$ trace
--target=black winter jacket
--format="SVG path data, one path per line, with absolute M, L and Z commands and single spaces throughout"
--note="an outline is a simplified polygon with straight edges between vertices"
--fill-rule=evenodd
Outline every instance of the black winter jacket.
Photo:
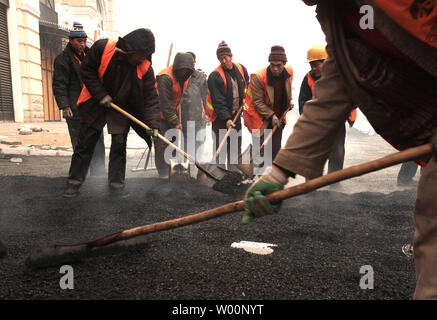
M 99 79 L 98 72 L 103 52 L 108 40 L 104 39 L 98 41 L 92 46 L 82 64 L 81 71 L 82 78 L 85 85 L 93 97 L 78 107 L 81 120 L 91 125 L 98 130 L 102 130 L 106 123 L 108 124 L 108 133 L 113 134 L 127 133 L 131 125 L 137 133 L 150 144 L 150 139 L 143 129 L 115 110 L 104 107 L 99 104 L 100 100 L 107 95 L 111 96 L 115 104 L 122 108 L 152 128 L 159 128 L 160 122 L 159 104 L 158 97 L 155 85 L 155 77 L 152 65 L 140 81 L 137 75 L 137 67 L 129 64 L 124 54 L 116 51 L 109 63 L 103 77 L 103 84 Z
M 83 57 L 78 56 L 73 49 L 69 43 L 63 51 L 63 52 L 56 57 L 54 63 L 54 68 L 52 86 L 54 96 L 60 110 L 70 107 L 73 113 L 73 118 L 77 119 L 79 118 L 76 103 L 82 88 L 82 83 L 80 71 L 80 65 L 79 61 Z M 85 55 L 88 52 L 88 48 L 85 48 Z
M 308 73 L 307 73 L 304 78 L 301 85 L 300 90 L 298 102 L 299 102 L 299 114 L 303 114 L 303 109 L 305 102 L 311 99 L 313 94 L 311 89 L 308 84 Z M 311 70 L 310 74 L 314 81 L 316 81 L 321 77 L 316 78 Z
M 220 75 L 217 71 L 211 73 L 208 78 L 208 88 L 210 92 L 213 107 L 217 115 L 217 118 L 223 120 L 223 121 L 232 120 L 233 116 L 232 110 L 233 108 L 233 92 L 231 82 L 231 72 L 236 76 L 239 90 L 240 106 L 242 105 L 245 95 L 245 90 L 249 84 L 249 77 L 246 68 L 241 64 L 246 82 L 246 87 L 244 81 L 240 73 L 234 63 L 233 69 L 229 70 L 224 69 L 227 85 L 227 89 L 225 92 L 224 84 L 223 80 Z

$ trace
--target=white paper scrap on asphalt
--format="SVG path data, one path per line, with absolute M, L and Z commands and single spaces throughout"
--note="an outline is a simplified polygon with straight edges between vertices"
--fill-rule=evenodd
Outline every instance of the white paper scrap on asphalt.
M 272 254 L 274 250 L 270 247 L 276 247 L 278 246 L 274 244 L 246 241 L 240 241 L 239 243 L 235 242 L 230 246 L 233 248 L 239 248 L 243 249 L 248 252 L 261 255 L 265 255 Z

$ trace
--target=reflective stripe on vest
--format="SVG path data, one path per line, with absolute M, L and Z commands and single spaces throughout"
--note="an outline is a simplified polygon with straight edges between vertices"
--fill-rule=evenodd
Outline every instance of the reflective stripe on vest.
M 244 108 L 243 109 L 243 117 L 245 126 L 251 131 L 258 130 L 260 129 L 264 121 L 263 117 L 257 112 L 254 106 L 253 101 L 253 95 L 251 85 L 250 85 L 248 90 L 247 90 Z M 251 78 L 256 75 L 260 80 L 264 89 L 264 101 L 266 105 L 270 105 L 270 101 L 267 92 L 267 72 L 268 66 L 251 75 Z M 293 72 L 292 67 L 286 64 L 285 69 L 291 76 L 286 81 L 290 83 L 290 88 L 292 88 Z M 286 124 L 286 117 L 284 117 L 284 124 Z
M 375 4 L 380 8 L 392 19 L 405 30 L 421 41 L 437 49 L 437 0 L 389 0 L 391 1 L 383 0 L 374 0 Z
M 98 70 L 98 77 L 103 84 L 103 78 L 107 68 L 112 58 L 115 53 L 115 49 L 118 39 L 108 39 L 108 40 L 103 52 Z M 138 79 L 142 79 L 143 77 L 148 71 L 150 67 L 151 63 L 149 60 L 145 60 L 144 62 L 137 66 L 137 73 Z M 92 96 L 84 84 L 82 90 L 77 102 L 77 106 L 89 100 Z
M 206 120 L 212 122 L 216 120 L 217 116 L 214 109 L 210 93 L 210 91 L 208 88 L 206 103 L 204 115 L 205 113 L 205 116 Z M 223 69 L 221 65 L 220 65 L 212 72 L 218 72 L 223 80 L 224 84 L 225 94 L 227 91 L 227 82 L 225 74 Z M 247 84 L 247 80 L 246 80 L 244 75 L 244 71 L 242 67 L 239 63 L 235 62 L 233 63 L 237 68 L 242 77 L 245 84 L 245 91 L 246 93 Z
M 183 95 L 186 89 L 191 78 L 190 76 L 185 82 L 182 91 L 181 90 L 179 82 L 178 82 L 173 73 L 173 65 L 171 65 L 158 73 L 157 77 L 162 76 L 160 75 L 165 75 L 169 76 L 172 81 L 172 86 L 173 98 L 172 105 L 175 111 L 176 111 L 176 115 L 178 114 L 179 108 L 182 98 Z M 165 119 L 165 118 L 162 112 L 161 113 L 161 119 Z M 156 86 L 158 89 L 158 85 L 156 81 Z

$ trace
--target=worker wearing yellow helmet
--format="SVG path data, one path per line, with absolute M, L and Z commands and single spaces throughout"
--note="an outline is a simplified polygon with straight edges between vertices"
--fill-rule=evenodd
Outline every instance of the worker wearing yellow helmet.
M 321 76 L 323 64 L 328 55 L 324 45 L 315 45 L 308 50 L 307 57 L 307 62 L 311 65 L 311 70 L 305 76 L 301 85 L 299 96 L 299 113 L 302 114 L 305 103 L 314 97 L 314 82 L 318 80 Z M 343 169 L 345 152 L 345 142 L 346 130 L 345 126 L 341 126 L 338 132 L 329 157 L 328 160 L 328 173 Z M 356 109 L 354 109 L 347 120 L 351 128 L 356 118 Z

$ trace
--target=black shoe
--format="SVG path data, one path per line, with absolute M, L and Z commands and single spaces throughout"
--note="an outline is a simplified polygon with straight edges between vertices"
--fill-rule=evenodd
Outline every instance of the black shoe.
M 6 256 L 7 252 L 6 248 L 0 239 L 0 258 L 2 258 Z
M 130 197 L 129 196 L 129 192 L 124 188 L 110 188 L 110 194 L 112 198 L 122 199 Z
M 81 186 L 76 186 L 69 184 L 63 195 L 63 197 L 68 198 L 75 198 L 79 193 L 79 187 Z

